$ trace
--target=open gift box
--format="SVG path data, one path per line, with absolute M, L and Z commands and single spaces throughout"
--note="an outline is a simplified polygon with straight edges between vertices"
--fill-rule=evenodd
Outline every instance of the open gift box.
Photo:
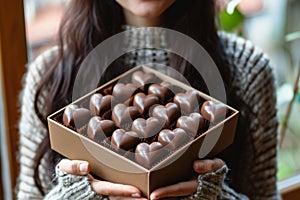
M 192 168 L 194 160 L 205 157 L 210 157 L 222 151 L 233 142 L 238 116 L 238 111 L 224 104 L 226 108 L 226 115 L 220 120 L 209 124 L 203 132 L 197 134 L 191 139 L 173 151 L 167 150 L 167 155 L 163 157 L 149 167 L 145 167 L 144 163 L 139 163 L 134 160 L 134 150 L 125 152 L 125 156 L 111 147 L 109 141 L 111 137 L 106 138 L 104 143 L 88 137 L 86 130 L 81 132 L 64 125 L 62 118 L 66 107 L 52 114 L 48 118 L 51 148 L 61 154 L 70 159 L 85 160 L 89 162 L 91 166 L 91 171 L 96 175 L 108 181 L 136 186 L 142 193 L 145 197 L 149 197 L 150 193 L 157 188 L 178 182 L 187 180 L 195 175 Z M 162 80 L 184 91 L 197 91 L 195 89 L 177 80 L 148 67 L 144 66 L 139 66 L 130 70 L 77 100 L 71 103 L 77 105 L 88 108 L 87 103 L 93 94 L 111 90 L 122 79 L 127 80 L 135 71 L 140 71 L 154 75 L 158 80 Z M 197 92 L 202 99 L 213 102 L 217 104 L 223 104 L 198 90 Z M 153 136 L 151 140 L 157 140 L 157 136 Z

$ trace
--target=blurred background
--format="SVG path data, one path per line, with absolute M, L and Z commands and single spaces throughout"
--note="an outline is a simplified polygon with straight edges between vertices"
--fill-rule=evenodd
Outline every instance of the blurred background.
M 242 0 L 235 10 L 224 10 L 220 16 L 220 30 L 236 33 L 250 40 L 268 54 L 272 62 L 277 82 L 278 102 L 278 116 L 281 122 L 285 123 L 285 114 L 289 103 L 293 97 L 293 86 L 296 80 L 296 75 L 299 67 L 300 53 L 300 0 Z M 53 39 L 58 29 L 59 22 L 65 7 L 69 0 L 24 0 L 29 61 L 50 45 L 52 45 Z M 300 153 L 300 93 L 298 90 L 286 129 L 286 135 L 279 151 L 279 166 L 278 177 L 280 181 L 300 173 L 300 161 L 299 157 Z
M 298 87 L 300 81 L 296 80 L 299 72 L 300 54 L 300 0 L 243 0 L 233 9 L 229 8 L 224 10 L 219 17 L 219 29 L 238 34 L 252 41 L 255 45 L 259 47 L 271 58 L 277 82 L 276 82 L 278 102 L 277 101 L 278 113 L 278 117 L 281 123 L 279 130 L 280 133 L 284 127 L 285 132 L 285 136 L 280 138 L 282 141 L 279 150 L 278 175 L 278 179 L 281 183 L 285 183 L 285 180 L 300 180 L 300 158 L 300 91 Z M 29 62 L 44 50 L 53 44 L 58 28 L 61 17 L 69 0 L 24 0 L 25 21 L 28 56 Z M 1 128 L 1 150 L 2 163 L 5 159 L 5 137 Z M 2 170 L 4 173 L 8 166 L 4 164 Z M 288 107 L 290 107 L 290 111 L 286 115 Z M 0 114 L 2 107 L 0 103 Z M 0 120 L 1 127 L 3 127 Z

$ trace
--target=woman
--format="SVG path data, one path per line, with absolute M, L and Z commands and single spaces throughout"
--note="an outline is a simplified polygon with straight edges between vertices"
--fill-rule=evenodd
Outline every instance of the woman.
M 107 38 L 124 30 L 136 27 L 159 26 L 175 30 L 187 35 L 195 40 L 203 46 L 213 59 L 219 69 L 225 85 L 228 104 L 240 111 L 240 115 L 234 143 L 214 159 L 196 160 L 193 165 L 194 169 L 199 175 L 198 179 L 183 182 L 157 189 L 151 193 L 151 199 L 159 199 L 171 197 L 198 199 L 279 199 L 276 185 L 276 154 L 277 138 L 276 131 L 277 127 L 273 79 L 269 61 L 263 53 L 249 42 L 231 35 L 217 32 L 215 21 L 215 6 L 213 0 L 105 0 L 101 1 L 91 0 L 73 0 L 62 22 L 60 30 L 60 41 L 58 46 L 46 52 L 35 60 L 30 66 L 25 81 L 25 85 L 22 98 L 22 114 L 20 124 L 20 172 L 18 190 L 18 199 L 25 199 L 44 198 L 49 199 L 92 199 L 96 198 L 123 199 L 144 199 L 137 187 L 111 183 L 95 179 L 89 175 L 90 167 L 86 161 L 63 160 L 58 163 L 60 156 L 50 149 L 46 118 L 51 113 L 72 102 L 72 86 L 81 64 L 90 51 Z M 192 73 L 194 69 L 184 61 L 171 55 L 150 49 L 136 53 L 133 57 L 130 53 L 125 59 L 115 61 L 131 67 L 143 62 L 143 59 L 150 57 L 155 62 L 178 67 L 194 87 L 205 91 L 203 80 L 196 73 Z M 152 32 L 141 31 L 142 39 Z M 140 37 L 132 36 L 133 40 L 138 41 Z M 52 183 L 53 173 L 56 179 Z M 113 77 L 118 74 L 109 74 Z

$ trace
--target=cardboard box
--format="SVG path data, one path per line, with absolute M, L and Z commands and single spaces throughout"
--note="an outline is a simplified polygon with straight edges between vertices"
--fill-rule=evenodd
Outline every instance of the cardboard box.
M 49 115 L 48 119 L 51 147 L 54 150 L 70 159 L 78 159 L 88 161 L 91 165 L 91 171 L 103 179 L 113 182 L 132 185 L 138 187 L 144 196 L 148 197 L 154 189 L 171 184 L 190 179 L 193 174 L 193 161 L 202 157 L 199 152 L 205 137 L 218 138 L 217 142 L 212 148 L 207 156 L 212 156 L 222 151 L 233 142 L 238 115 L 238 111 L 228 106 L 230 114 L 227 118 L 216 125 L 208 129 L 205 133 L 177 150 L 173 154 L 150 169 L 147 169 L 132 161 L 78 133 L 66 127 L 54 119 L 56 115 L 62 114 L 65 108 L 63 108 L 50 116 Z M 140 66 L 133 69 L 105 84 L 74 102 L 72 104 L 77 104 L 88 98 L 97 91 L 102 89 L 110 85 L 129 74 L 141 69 L 145 72 L 151 72 L 161 79 L 167 81 L 184 89 L 188 90 L 192 88 L 172 78 L 145 66 Z M 200 92 L 201 96 L 208 100 L 218 101 Z

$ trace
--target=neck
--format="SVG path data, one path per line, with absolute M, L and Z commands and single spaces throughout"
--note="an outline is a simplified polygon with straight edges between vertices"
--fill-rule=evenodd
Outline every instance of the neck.
M 160 17 L 154 18 L 150 18 L 137 16 L 132 13 L 129 11 L 125 9 L 124 10 L 124 15 L 126 24 L 129 25 L 137 27 L 154 27 L 159 26 L 161 21 Z

